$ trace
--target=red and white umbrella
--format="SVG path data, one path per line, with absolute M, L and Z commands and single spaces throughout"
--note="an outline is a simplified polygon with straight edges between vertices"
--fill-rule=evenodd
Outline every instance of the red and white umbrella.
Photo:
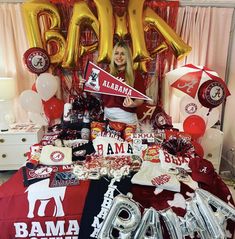
M 224 86 L 226 98 L 230 93 L 224 81 L 219 77 L 217 73 L 204 66 L 196 66 L 192 64 L 188 64 L 186 65 L 166 73 L 166 78 L 172 87 L 173 87 L 185 93 L 194 98 L 195 98 L 200 86 L 205 82 L 209 80 L 213 80 L 218 82 L 222 84 Z

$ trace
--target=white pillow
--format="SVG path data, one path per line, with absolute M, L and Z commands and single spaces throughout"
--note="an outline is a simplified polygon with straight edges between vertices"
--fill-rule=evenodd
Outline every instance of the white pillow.
M 132 177 L 131 182 L 134 184 L 138 184 L 148 186 L 154 186 L 158 188 L 176 192 L 180 192 L 180 182 L 179 182 L 174 174 L 170 174 L 163 170 L 161 167 L 160 163 L 154 163 L 147 161 L 143 161 L 142 165 L 139 171 Z
M 51 145 L 46 145 L 48 146 L 43 146 L 40 156 L 40 163 L 46 165 L 65 165 L 72 164 L 72 148 L 66 147 L 58 147 Z

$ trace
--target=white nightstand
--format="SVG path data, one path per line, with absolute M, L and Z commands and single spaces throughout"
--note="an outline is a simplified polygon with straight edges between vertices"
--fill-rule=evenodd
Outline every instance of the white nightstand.
M 36 126 L 31 124 L 16 124 L 11 126 L 9 130 L 4 132 L 0 132 L 0 170 L 15 170 L 20 168 L 26 162 L 27 158 L 26 153 L 30 151 L 30 146 L 39 142 L 43 136 L 44 132 L 43 127 Z

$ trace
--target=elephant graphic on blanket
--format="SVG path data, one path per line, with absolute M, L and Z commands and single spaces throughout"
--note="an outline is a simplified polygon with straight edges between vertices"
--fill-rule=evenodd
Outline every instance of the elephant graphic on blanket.
M 35 207 L 37 201 L 41 201 L 40 202 L 37 215 L 42 217 L 46 215 L 45 214 L 46 207 L 49 201 L 54 199 L 55 204 L 53 216 L 60 217 L 60 216 L 64 216 L 64 212 L 62 202 L 64 198 L 65 194 L 66 187 L 65 186 L 59 187 L 49 187 L 49 178 L 48 178 L 35 183 L 29 186 L 25 192 L 29 193 L 28 194 L 27 199 L 28 199 L 29 209 L 27 217 L 29 218 L 33 218 L 34 217 L 34 213 Z

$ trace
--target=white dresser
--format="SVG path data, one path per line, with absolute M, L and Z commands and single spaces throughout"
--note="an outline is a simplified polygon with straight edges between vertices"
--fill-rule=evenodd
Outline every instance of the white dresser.
M 27 159 L 27 155 L 26 153 L 30 151 L 30 146 L 39 142 L 43 136 L 44 132 L 43 127 L 36 126 L 31 124 L 16 124 L 11 126 L 9 130 L 4 132 L 0 132 L 0 170 L 16 170 L 20 168 L 25 163 Z

